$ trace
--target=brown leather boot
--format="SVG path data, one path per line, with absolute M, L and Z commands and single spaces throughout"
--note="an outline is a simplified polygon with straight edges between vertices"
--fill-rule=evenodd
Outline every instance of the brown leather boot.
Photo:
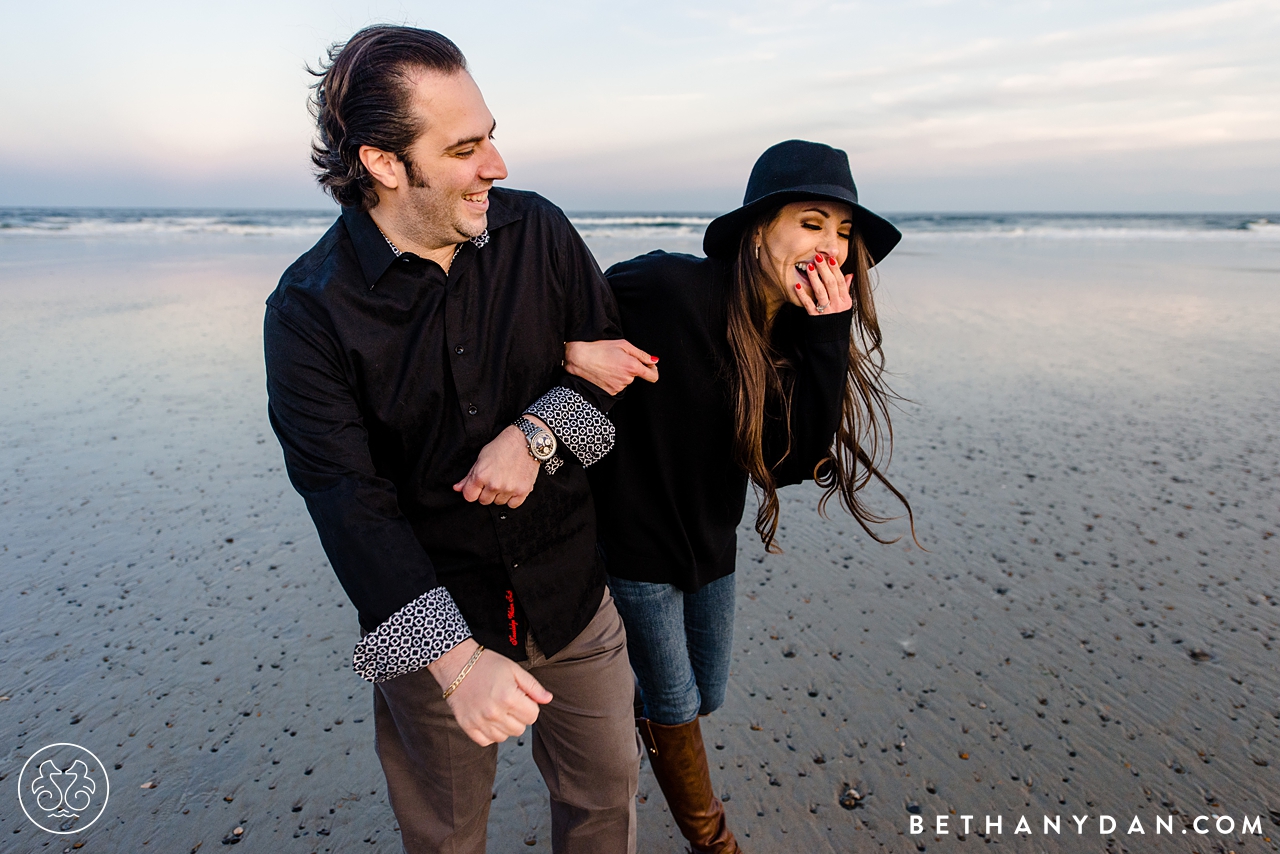
M 714 795 L 699 720 L 672 726 L 657 724 L 639 717 L 637 723 L 652 768 L 672 815 L 684 837 L 691 844 L 694 854 L 742 854 L 734 836 L 727 826 L 723 804 Z

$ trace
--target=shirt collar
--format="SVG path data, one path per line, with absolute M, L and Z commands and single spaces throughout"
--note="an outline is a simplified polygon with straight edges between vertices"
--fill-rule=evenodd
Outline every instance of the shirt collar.
M 367 284 L 371 289 L 392 264 L 397 257 L 368 213 L 354 208 L 344 207 L 341 215 L 351 239 L 354 250 L 365 277 Z
M 498 188 L 492 188 L 489 195 L 490 206 L 487 214 L 487 230 L 491 232 L 514 221 L 521 219 L 522 214 L 511 207 L 503 198 L 502 191 Z
M 368 285 L 371 290 L 397 257 L 389 242 L 367 212 L 344 206 L 341 216 L 352 242 L 354 250 Z M 521 218 L 519 213 L 503 202 L 500 196 L 491 191 L 488 215 L 488 226 L 485 232 L 470 241 L 479 248 L 489 241 L 489 232 Z

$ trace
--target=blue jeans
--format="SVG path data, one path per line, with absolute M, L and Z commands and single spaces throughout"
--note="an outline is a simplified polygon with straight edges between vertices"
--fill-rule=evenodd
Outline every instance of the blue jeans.
M 730 574 L 689 595 L 672 585 L 632 581 L 610 576 L 607 581 L 626 629 L 628 654 L 644 700 L 646 718 L 664 726 L 687 723 L 720 707 L 724 701 L 730 666 L 735 598 L 735 574 Z

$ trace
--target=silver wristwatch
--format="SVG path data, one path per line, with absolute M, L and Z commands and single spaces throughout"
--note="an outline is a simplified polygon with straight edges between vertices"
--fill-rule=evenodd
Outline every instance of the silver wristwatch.
M 537 425 L 527 417 L 522 416 L 513 423 L 522 431 L 528 441 L 528 451 L 533 458 L 542 464 L 547 474 L 551 475 L 563 464 L 563 460 L 555 454 L 559 445 L 554 435 L 549 431 Z

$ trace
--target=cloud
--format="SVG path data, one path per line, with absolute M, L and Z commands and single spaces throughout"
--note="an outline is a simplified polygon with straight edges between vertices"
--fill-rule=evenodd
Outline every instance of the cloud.
M 1007 176 L 978 193 L 988 205 L 1085 205 L 1092 191 L 1099 205 L 1124 205 L 1114 188 L 1129 187 L 1137 199 L 1208 198 L 1195 181 L 1210 175 L 1245 206 L 1269 191 L 1280 128 L 1280 4 L 1260 1 L 1135 0 L 1127 4 L 1089 0 L 1071 4 L 947 2 L 839 3 L 804 0 L 738 3 L 507 4 L 478 20 L 472 8 L 374 0 L 357 10 L 333 0 L 260 4 L 231 0 L 214 6 L 111 10 L 85 2 L 57 10 L 33 4 L 16 8 L 0 38 L 0 74 L 32 83 L 0 89 L 0 108 L 15 131 L 0 137 L 0 174 L 20 177 L 0 184 L 0 204 L 82 196 L 100 199 L 118 190 L 121 204 L 180 198 L 197 205 L 231 197 L 297 199 L 315 194 L 307 176 L 306 62 L 366 22 L 388 19 L 430 25 L 458 40 L 500 124 L 498 140 L 516 182 L 594 207 L 718 209 L 736 201 L 752 161 L 768 144 L 794 137 L 821 139 L 848 149 L 860 180 L 925 206 L 932 186 L 939 206 L 975 196 L 972 176 Z M 1098 169 L 1113 177 L 1104 192 L 1092 180 Z M 1126 182 L 1125 168 L 1147 177 Z

